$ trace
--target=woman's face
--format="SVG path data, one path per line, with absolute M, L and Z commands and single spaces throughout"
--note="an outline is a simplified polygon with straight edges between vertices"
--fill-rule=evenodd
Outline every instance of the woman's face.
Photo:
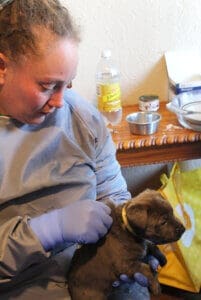
M 78 46 L 74 41 L 63 38 L 64 39 L 53 40 L 47 43 L 43 41 L 40 48 L 43 54 L 39 56 L 32 55 L 25 58 L 17 64 L 8 60 L 6 64 L 4 80 L 0 93 L 0 113 L 3 114 L 8 115 L 24 123 L 35 124 L 39 124 L 43 122 L 47 114 L 52 113 L 54 110 L 63 106 L 63 95 L 66 88 L 68 87 L 75 76 L 78 62 Z

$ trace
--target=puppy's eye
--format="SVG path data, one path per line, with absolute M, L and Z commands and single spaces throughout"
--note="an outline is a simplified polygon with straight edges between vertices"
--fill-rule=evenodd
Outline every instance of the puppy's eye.
M 167 220 L 165 219 L 163 220 L 162 220 L 160 225 L 163 226 L 165 226 L 167 224 Z

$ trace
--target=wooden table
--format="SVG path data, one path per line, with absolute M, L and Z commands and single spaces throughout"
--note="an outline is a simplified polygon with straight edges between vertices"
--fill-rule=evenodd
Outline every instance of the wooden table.
M 201 158 L 201 132 L 183 128 L 179 123 L 175 114 L 167 110 L 165 106 L 166 102 L 161 102 L 159 112 L 162 117 L 158 130 L 155 134 L 149 135 L 134 135 L 130 133 L 128 124 L 125 119 L 126 115 L 132 112 L 139 110 L 137 105 L 123 107 L 123 115 L 122 122 L 114 127 L 114 131 L 112 134 L 113 140 L 116 146 L 117 152 L 117 158 L 122 167 L 126 167 L 149 164 L 194 159 Z

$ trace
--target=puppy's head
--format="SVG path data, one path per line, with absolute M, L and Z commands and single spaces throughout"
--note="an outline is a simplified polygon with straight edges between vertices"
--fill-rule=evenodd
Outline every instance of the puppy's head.
M 174 216 L 172 207 L 161 195 L 159 192 L 152 190 L 147 189 L 136 197 L 134 198 L 126 204 L 126 214 L 129 225 L 136 234 L 145 239 L 149 240 L 155 244 L 163 244 L 176 241 L 179 239 L 185 230 L 183 225 L 178 218 Z

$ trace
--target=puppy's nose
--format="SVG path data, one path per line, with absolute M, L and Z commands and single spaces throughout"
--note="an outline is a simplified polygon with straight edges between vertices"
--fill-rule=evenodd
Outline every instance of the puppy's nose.
M 176 233 L 179 238 L 184 232 L 185 230 L 185 226 L 184 228 L 183 223 L 182 225 L 181 223 L 177 225 L 176 228 Z

